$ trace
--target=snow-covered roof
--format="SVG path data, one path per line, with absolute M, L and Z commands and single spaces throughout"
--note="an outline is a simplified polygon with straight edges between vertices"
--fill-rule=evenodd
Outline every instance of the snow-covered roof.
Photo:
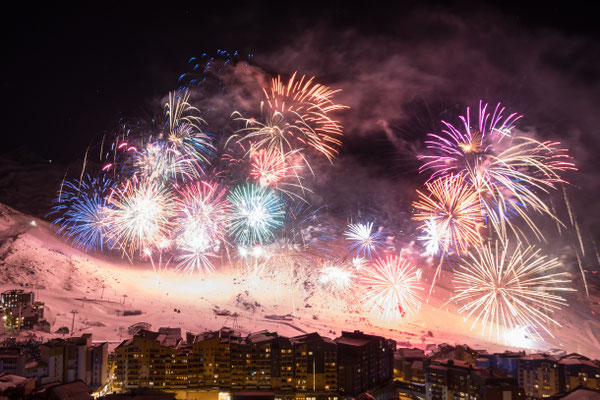
M 564 358 L 560 360 L 559 359 L 559 364 L 566 365 L 584 365 L 596 368 L 600 367 L 593 362 L 588 359 L 580 358 Z
M 59 399 L 78 400 L 91 400 L 90 389 L 84 382 L 80 381 L 76 381 L 67 383 L 54 386 L 48 389 L 51 393 L 51 398 Z
M 580 388 L 573 391 L 562 398 L 564 400 L 600 400 L 600 392 L 584 388 Z
M 261 331 L 250 333 L 247 337 L 247 341 L 251 343 L 259 343 L 263 342 L 272 341 L 278 337 L 277 333 L 271 333 L 267 330 L 263 330 Z
M 525 356 L 525 354 L 523 353 L 508 351 L 506 351 L 502 353 L 494 353 L 494 356 L 497 356 L 501 358 L 520 358 Z
M 423 361 L 419 360 L 414 360 L 411 366 L 411 369 L 422 370 L 423 368 Z
M 523 360 L 545 360 L 557 362 L 557 359 L 553 357 L 546 354 L 538 353 L 533 353 L 535 354 L 530 354 L 525 356 L 519 357 Z
M 0 373 L 0 392 L 3 392 L 11 388 L 15 388 L 23 385 L 32 378 L 27 378 L 15 375 L 4 373 Z
M 328 344 L 331 344 L 336 345 L 335 341 L 329 338 L 321 336 L 316 332 L 312 332 L 314 333 L 310 333 L 293 337 L 289 339 L 293 343 L 308 343 L 322 341 Z
M 357 338 L 349 337 L 341 336 L 343 337 L 336 338 L 334 341 L 339 344 L 343 344 L 346 345 L 359 347 L 367 345 L 370 341 L 366 338 Z

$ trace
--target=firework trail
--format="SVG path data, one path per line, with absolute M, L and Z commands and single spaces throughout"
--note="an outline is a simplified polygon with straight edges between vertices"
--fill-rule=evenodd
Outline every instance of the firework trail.
M 421 303 L 419 292 L 423 289 L 420 282 L 420 275 L 417 269 L 401 256 L 388 256 L 387 258 L 376 260 L 374 264 L 364 269 L 360 276 L 360 283 L 366 292 L 366 298 L 365 307 L 371 311 L 377 313 L 383 320 L 401 320 L 408 314 L 416 313 L 420 309 Z
M 564 199 L 568 212 L 571 225 L 575 227 L 578 240 L 581 251 L 581 255 L 585 258 L 585 250 L 581 233 L 574 210 L 568 197 L 566 189 L 563 186 L 563 195 Z M 577 257 L 579 270 L 582 277 L 582 279 L 586 293 L 586 295 L 589 295 L 589 291 L 585 274 L 581 260 L 581 258 L 576 250 L 575 250 Z
M 205 165 L 210 162 L 210 158 L 216 150 L 212 143 L 212 136 L 202 132 L 200 127 L 204 122 L 199 116 L 199 110 L 191 105 L 189 101 L 190 94 L 188 90 L 181 90 L 176 93 L 170 91 L 168 100 L 165 106 L 165 112 L 166 120 L 164 128 L 166 130 L 164 139 L 180 151 L 180 153 L 188 155 L 200 165 Z
M 142 252 L 146 249 L 154 247 L 162 240 L 169 237 L 171 225 L 170 218 L 174 215 L 173 195 L 167 188 L 154 182 L 133 180 L 128 180 L 122 188 L 116 189 L 110 194 L 107 201 L 110 208 L 105 208 L 106 215 L 105 219 L 107 226 L 107 235 L 112 243 L 111 248 L 119 248 L 129 256 L 138 251 Z
M 354 255 L 364 258 L 372 259 L 373 253 L 378 256 L 378 250 L 385 245 L 385 235 L 380 229 L 375 231 L 373 229 L 374 222 L 370 222 L 365 224 L 357 223 L 349 224 L 346 230 L 343 234 L 350 243 L 349 250 L 354 253 Z
M 462 175 L 447 175 L 426 183 L 429 195 L 417 191 L 419 198 L 412 206 L 417 210 L 412 219 L 425 222 L 419 227 L 425 234 L 418 239 L 424 240 L 427 253 L 433 255 L 441 251 L 441 257 L 432 280 L 427 300 L 428 302 L 437 279 L 440 274 L 444 259 L 449 254 L 453 252 L 458 254 L 466 252 L 470 247 L 482 243 L 482 238 L 480 232 L 484 226 L 478 194 L 464 179 Z
M 143 251 L 143 256 L 149 259 L 153 268 L 154 273 L 157 275 L 159 280 L 161 273 L 167 269 L 172 258 L 172 255 L 169 255 L 169 250 L 171 250 L 172 245 L 172 241 L 167 238 L 160 238 L 156 243 L 154 247 L 146 247 Z M 157 253 L 158 257 L 155 257 L 155 253 Z
M 232 203 L 231 226 L 230 231 L 235 238 L 236 242 L 246 245 L 267 243 L 273 240 L 275 236 L 274 231 L 282 227 L 284 215 L 282 201 L 269 189 L 256 184 L 247 184 L 235 187 L 229 194 L 228 199 Z
M 237 246 L 238 257 L 251 280 L 255 280 L 264 276 L 264 274 L 269 273 L 276 277 L 280 277 L 284 282 L 286 278 L 292 278 L 294 270 L 295 264 L 300 260 L 299 253 L 278 242 L 267 245 Z M 292 274 L 286 274 L 289 270 Z
M 134 157 L 138 150 L 137 146 L 133 145 L 129 136 L 131 132 L 124 124 L 119 127 L 119 133 L 115 135 L 109 148 L 104 153 L 104 145 L 105 137 L 103 136 L 100 152 L 100 160 L 103 164 L 102 169 L 102 173 L 111 173 L 114 180 L 118 180 L 120 177 L 129 175 Z
M 84 249 L 85 251 L 103 249 L 108 240 L 106 235 L 107 227 L 105 218 L 106 210 L 110 208 L 105 199 L 114 190 L 116 182 L 104 175 L 95 178 L 85 175 L 83 180 L 63 181 L 59 190 L 50 214 L 57 214 L 61 215 L 52 222 L 60 226 L 57 232 L 69 238 L 76 247 Z
M 502 247 L 496 242 L 477 247 L 475 252 L 470 252 L 468 257 L 463 259 L 455 275 L 454 282 L 456 295 L 449 301 L 456 301 L 461 304 L 458 313 L 466 313 L 466 319 L 473 318 L 471 329 L 479 322 L 482 327 L 482 335 L 487 331 L 490 337 L 495 335 L 499 340 L 505 331 L 521 327 L 533 335 L 539 336 L 538 330 L 542 330 L 553 336 L 546 324 L 561 326 L 558 322 L 551 318 L 550 314 L 569 304 L 558 292 L 574 291 L 564 285 L 570 282 L 567 272 L 559 272 L 562 266 L 556 258 L 552 259 L 539 255 L 540 251 L 532 247 L 523 248 L 520 242 L 513 251 L 509 252 L 506 247 Z
M 538 239 L 544 240 L 543 234 L 529 215 L 531 211 L 541 215 L 546 215 L 555 221 L 559 221 L 551 209 L 538 194 L 546 194 L 555 189 L 557 183 L 564 182 L 558 173 L 575 168 L 574 164 L 566 161 L 556 161 L 560 159 L 570 159 L 563 149 L 558 149 L 555 143 L 543 143 L 527 137 L 514 137 L 509 140 L 509 147 L 495 156 L 490 156 L 483 162 L 477 162 L 473 167 L 467 170 L 469 179 L 478 192 L 489 223 L 503 240 L 507 241 L 507 230 L 510 229 L 516 236 L 527 240 L 527 235 L 523 233 L 517 225 L 511 222 L 511 216 L 517 216 L 523 220 Z

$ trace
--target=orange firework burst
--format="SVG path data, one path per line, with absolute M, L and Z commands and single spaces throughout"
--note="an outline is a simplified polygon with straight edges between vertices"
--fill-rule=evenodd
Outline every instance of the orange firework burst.
M 272 79 L 270 88 L 263 88 L 267 100 L 261 106 L 266 122 L 259 122 L 253 118 L 245 118 L 237 113 L 238 119 L 245 123 L 245 128 L 239 131 L 245 133 L 241 139 L 252 139 L 257 148 L 265 147 L 278 150 L 283 154 L 290 151 L 299 151 L 306 146 L 311 148 L 324 155 L 331 161 L 337 155 L 339 146 L 341 146 L 342 126 L 340 122 L 330 117 L 331 113 L 348 107 L 333 102 L 333 96 L 340 90 L 333 90 L 327 86 L 312 82 L 314 78 L 301 77 L 297 80 L 295 72 L 286 84 L 279 76 Z
M 261 149 L 251 153 L 252 164 L 251 167 L 250 175 L 263 186 L 268 186 L 277 183 L 286 177 L 288 169 L 290 168 L 287 164 L 285 156 L 275 149 Z
M 447 175 L 426 184 L 429 194 L 418 191 L 419 199 L 412 205 L 417 211 L 413 218 L 418 221 L 426 221 L 420 228 L 426 231 L 431 230 L 433 224 L 436 231 L 444 234 L 427 235 L 428 240 L 435 240 L 436 244 L 426 243 L 430 253 L 436 253 L 440 248 L 444 253 L 451 249 L 457 252 L 466 252 L 471 246 L 481 242 L 480 229 L 483 225 L 481 207 L 477 191 L 465 181 L 463 175 Z

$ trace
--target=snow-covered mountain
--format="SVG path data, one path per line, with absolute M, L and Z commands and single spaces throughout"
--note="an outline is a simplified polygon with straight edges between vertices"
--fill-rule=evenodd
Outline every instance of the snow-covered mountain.
M 156 274 L 149 263 L 130 263 L 116 255 L 84 253 L 73 248 L 55 234 L 55 228 L 46 222 L 21 213 L 0 203 L 0 291 L 16 288 L 26 288 L 34 291 L 38 299 L 46 303 L 46 315 L 54 331 L 64 325 L 70 329 L 74 317 L 75 335 L 92 331 L 94 340 L 105 340 L 116 343 L 128 336 L 127 328 L 138 322 L 147 322 L 155 329 L 161 326 L 181 327 L 183 331 L 197 332 L 234 325 L 243 332 L 267 329 L 291 336 L 313 331 L 332 337 L 344 330 L 358 329 L 392 338 L 404 346 L 419 346 L 443 343 L 466 343 L 476 348 L 499 351 L 510 347 L 480 334 L 480 327 L 471 328 L 471 323 L 456 313 L 456 305 L 445 303 L 449 296 L 451 273 L 444 273 L 429 302 L 417 313 L 400 322 L 377 321 L 359 309 L 359 298 L 349 302 L 341 299 L 353 295 L 309 286 L 304 280 L 310 272 L 267 274 L 258 281 L 247 281 L 236 267 L 223 267 L 209 275 L 182 275 L 169 270 Z M 598 292 L 586 299 L 580 294 L 569 297 L 570 305 L 555 316 L 562 326 L 553 330 L 554 337 L 542 342 L 516 336 L 513 343 L 524 347 L 545 350 L 559 348 L 596 358 L 600 357 L 600 319 L 592 308 L 599 306 Z

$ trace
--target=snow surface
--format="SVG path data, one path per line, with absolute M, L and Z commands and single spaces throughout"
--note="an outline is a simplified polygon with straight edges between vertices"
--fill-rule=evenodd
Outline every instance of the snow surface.
M 266 274 L 261 280 L 249 282 L 236 266 L 221 268 L 209 275 L 181 275 L 169 270 L 157 275 L 149 263 L 131 263 L 115 255 L 87 254 L 75 249 L 54 234 L 56 228 L 45 221 L 33 218 L 0 204 L 0 291 L 16 288 L 27 288 L 34 291 L 37 299 L 46 303 L 46 316 L 55 332 L 61 326 L 71 327 L 74 317 L 75 335 L 92 332 L 94 341 L 108 341 L 114 346 L 129 336 L 127 327 L 139 322 L 148 322 L 154 330 L 164 326 L 177 327 L 196 333 L 232 325 L 244 333 L 266 329 L 288 336 L 316 331 L 325 336 L 336 337 L 343 330 L 359 330 L 395 339 L 400 346 L 429 347 L 442 343 L 467 344 L 476 349 L 485 349 L 491 352 L 525 348 L 531 351 L 557 349 L 583 354 L 591 358 L 600 358 L 600 319 L 589 306 L 600 304 L 597 288 L 587 299 L 580 292 L 569 296 L 570 306 L 554 315 L 563 327 L 555 327 L 545 341 L 514 339 L 515 348 L 481 334 L 481 327 L 471 328 L 471 323 L 456 313 L 456 304 L 444 304 L 450 296 L 452 273 L 444 272 L 429 302 L 423 304 L 421 310 L 400 322 L 380 321 L 362 310 L 357 294 L 346 291 L 318 290 L 305 282 L 308 272 Z M 141 310 L 141 315 L 122 316 L 125 310 Z M 270 319 L 266 316 L 280 316 L 292 313 L 288 320 Z M 47 338 L 61 335 L 35 332 L 39 336 Z M 215 311 L 239 315 L 217 315 Z M 344 298 L 356 298 L 348 302 Z

